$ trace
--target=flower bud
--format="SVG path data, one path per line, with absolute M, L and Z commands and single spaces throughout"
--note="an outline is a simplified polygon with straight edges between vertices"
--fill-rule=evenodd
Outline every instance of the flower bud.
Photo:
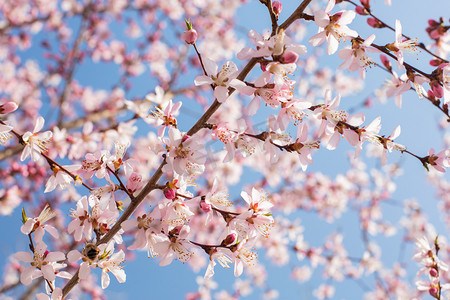
M 438 273 L 436 269 L 435 268 L 431 268 L 429 272 L 430 276 L 433 277 L 437 277 L 438 275 Z
M 380 57 L 380 59 L 382 63 L 384 66 L 385 67 L 390 71 L 392 70 L 392 66 L 390 61 L 389 60 L 386 55 L 381 54 Z
M 200 204 L 200 206 L 203 212 L 207 213 L 211 211 L 212 209 L 211 204 L 204 202 L 206 201 L 201 201 Z
M 142 176 L 134 172 L 130 175 L 130 176 L 127 182 L 126 188 L 132 193 L 134 192 L 142 186 Z
M 194 44 L 196 41 L 198 35 L 196 30 L 194 29 L 190 29 L 184 33 L 184 39 L 187 44 Z
M 436 287 L 432 286 L 431 288 L 430 286 L 429 293 L 430 295 L 434 297 L 437 296 L 438 291 Z
M 272 7 L 274 14 L 278 17 L 280 14 L 282 10 L 282 5 L 280 1 L 273 1 L 272 3 Z
M 175 190 L 169 188 L 165 188 L 163 191 L 165 197 L 170 200 L 174 199 L 176 197 L 176 193 Z
M 292 51 L 286 50 L 281 57 L 280 61 L 284 64 L 294 63 L 296 62 L 298 58 L 298 54 Z
M 369 14 L 366 8 L 365 8 L 361 6 L 356 6 L 355 8 L 355 12 L 360 15 L 367 15 Z
M 438 81 L 434 80 L 429 83 L 430 87 L 433 92 L 434 96 L 438 98 L 442 98 L 444 96 L 444 92 L 442 87 Z
M 370 0 L 360 0 L 361 5 L 367 9 L 370 9 Z
M 374 28 L 382 28 L 386 26 L 378 20 L 374 18 L 368 18 L 367 21 L 368 25 Z
M 18 107 L 18 105 L 14 102 L 8 102 L 1 105 L 0 106 L 0 114 L 6 114 L 15 111 Z
M 232 233 L 230 234 L 223 240 L 222 244 L 226 245 L 226 246 L 234 244 L 237 240 L 237 235 L 236 233 Z

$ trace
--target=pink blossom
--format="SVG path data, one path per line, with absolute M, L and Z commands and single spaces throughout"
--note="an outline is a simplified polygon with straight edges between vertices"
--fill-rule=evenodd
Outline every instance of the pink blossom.
M 157 253 L 161 256 L 160 266 L 164 266 L 168 265 L 176 258 L 184 263 L 188 261 L 192 255 L 187 248 L 189 243 L 186 239 L 189 233 L 189 229 L 187 226 L 183 226 L 181 229 L 177 228 L 175 229 L 178 233 L 170 238 L 169 240 L 163 241 L 155 245 L 155 249 Z
M 150 117 L 156 120 L 155 121 L 154 126 L 156 127 L 160 126 L 158 130 L 158 136 L 163 137 L 165 132 L 165 128 L 173 128 L 171 127 L 177 128 L 177 121 L 175 117 L 179 114 L 179 110 L 182 104 L 182 101 L 173 104 L 171 99 L 169 101 L 162 104 L 162 108 L 155 107 L 155 109 L 152 113 Z
M 206 157 L 204 151 L 203 143 L 200 132 L 191 137 L 182 134 L 177 128 L 169 128 L 169 138 L 163 138 L 168 154 L 166 160 L 167 163 L 162 170 L 165 172 L 175 171 L 177 174 L 181 175 L 186 172 L 188 164 L 204 164 Z
M 416 42 L 411 40 L 409 40 L 403 37 L 402 32 L 402 28 L 401 24 L 399 20 L 396 20 L 395 31 L 395 42 L 391 44 L 386 45 L 387 49 L 394 52 L 397 57 L 398 68 L 402 68 L 403 66 L 404 58 L 402 50 L 415 51 L 416 51 Z
M 390 97 L 395 96 L 395 102 L 397 106 L 401 108 L 402 104 L 402 94 L 409 90 L 411 86 L 409 82 L 408 83 L 406 74 L 402 75 L 403 76 L 399 78 L 396 72 L 394 70 L 392 73 L 393 75 L 392 80 L 386 80 L 385 88 L 386 87 L 388 88 L 386 92 L 387 97 Z
M 439 153 L 435 154 L 435 149 L 431 148 L 428 153 L 427 159 L 427 163 L 431 166 L 438 171 L 443 172 L 445 172 L 445 168 L 448 168 L 450 165 L 450 150 L 446 149 L 439 152 Z
M 184 33 L 184 39 L 187 44 L 194 44 L 196 42 L 197 38 L 198 35 L 196 30 L 194 29 L 190 29 Z
M 126 275 L 121 264 L 125 262 L 125 254 L 122 249 L 120 251 L 113 254 L 114 255 L 109 256 L 105 259 L 101 260 L 97 265 L 102 269 L 101 281 L 101 285 L 103 289 L 107 288 L 109 286 L 110 280 L 108 272 L 111 272 L 116 278 L 119 283 L 124 283 L 126 280 Z
M 47 150 L 46 144 L 49 143 L 52 137 L 52 132 L 50 131 L 42 132 L 38 132 L 43 128 L 44 122 L 44 118 L 38 116 L 33 132 L 27 132 L 23 134 L 22 139 L 25 143 L 25 147 L 22 152 L 21 161 L 24 161 L 27 157 L 31 155 L 32 161 L 36 162 L 41 159 L 41 152 L 46 152 Z
M 56 166 L 55 165 L 52 169 L 54 173 L 50 176 L 45 186 L 44 194 L 45 193 L 50 192 L 54 190 L 57 186 L 60 191 L 68 186 L 74 181 L 72 177 L 67 173 Z M 70 172 L 74 171 L 79 169 L 81 167 L 78 165 L 71 165 L 69 166 L 64 166 L 64 170 L 65 169 Z
M 218 71 L 218 67 L 216 63 L 208 58 L 204 57 L 203 62 L 207 75 L 201 75 L 196 77 L 194 82 L 197 86 L 201 85 L 210 84 L 214 84 L 214 97 L 221 103 L 225 101 L 228 97 L 228 88 L 230 87 L 235 88 L 239 90 L 246 85 L 243 82 L 237 79 L 236 78 L 239 72 L 237 66 L 233 62 L 229 61 L 225 63 L 222 67 L 220 71 Z
M 347 69 L 350 71 L 356 71 L 360 69 L 365 69 L 365 67 L 370 66 L 374 63 L 372 59 L 367 55 L 366 51 L 374 52 L 373 48 L 370 47 L 375 38 L 375 35 L 371 35 L 362 43 L 361 43 L 355 39 L 352 40 L 352 47 L 347 47 L 340 50 L 338 54 L 340 58 L 346 60 L 338 67 L 342 69 Z
M 32 218 L 28 218 L 21 228 L 21 233 L 28 235 L 35 231 L 35 236 L 37 240 L 42 240 L 42 236 L 44 235 L 44 231 L 49 232 L 54 238 L 58 238 L 59 236 L 57 229 L 49 224 L 45 224 L 46 222 L 56 216 L 57 214 L 56 212 L 51 210 L 49 205 L 47 203 L 41 212 L 38 217 Z
M 41 242 L 37 242 L 34 248 L 34 254 L 26 252 L 18 252 L 13 256 L 17 259 L 27 263 L 30 263 L 32 266 L 26 268 L 21 272 L 20 279 L 21 283 L 25 285 L 29 285 L 33 280 L 42 276 L 47 280 L 51 281 L 55 280 L 57 270 L 65 266 L 66 265 L 56 264 L 57 261 L 61 261 L 65 260 L 65 255 L 61 252 L 48 252 L 46 243 Z
M 327 48 L 327 54 L 331 55 L 337 51 L 339 42 L 342 39 L 354 38 L 358 36 L 357 32 L 348 28 L 347 25 L 351 23 L 355 16 L 355 11 L 342 11 L 331 16 L 329 14 L 335 4 L 335 0 L 330 0 L 325 10 L 319 10 L 314 13 L 314 19 L 317 26 L 319 26 L 319 33 L 309 39 L 309 43 L 313 46 L 320 46 L 326 39 L 328 43 Z
M 282 3 L 279 1 L 273 1 L 272 3 L 272 7 L 273 11 L 276 16 L 279 16 L 282 10 Z
M 13 128 L 13 127 L 7 125 L 1 124 L 0 125 L 0 145 L 4 145 L 12 136 L 10 133 Z
M 62 300 L 63 293 L 61 288 L 57 287 L 58 288 L 55 288 L 53 292 L 52 292 L 50 297 L 47 295 L 43 293 L 36 294 L 36 296 L 37 300 Z
M 5 103 L 0 105 L 0 114 L 7 114 L 16 110 L 17 110 L 18 106 L 15 102 L 7 102 Z

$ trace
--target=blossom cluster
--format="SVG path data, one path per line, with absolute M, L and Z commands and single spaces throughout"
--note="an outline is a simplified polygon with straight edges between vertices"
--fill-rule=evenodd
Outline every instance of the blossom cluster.
M 215 299 L 233 299 L 250 295 L 257 286 L 265 299 L 285 298 L 271 284 L 264 261 L 279 266 L 292 265 L 291 276 L 296 283 L 314 282 L 314 290 L 309 293 L 318 299 L 330 299 L 342 295 L 338 283 L 349 279 L 365 286 L 364 280 L 374 277 L 359 295 L 368 299 L 416 299 L 425 292 L 437 299 L 444 299 L 450 289 L 448 268 L 450 249 L 444 236 L 436 234 L 437 217 L 427 218 L 427 214 L 439 214 L 450 223 L 449 183 L 445 176 L 450 163 L 450 142 L 448 131 L 450 93 L 449 28 L 444 19 L 429 21 L 426 31 L 434 43 L 428 46 L 404 35 L 401 20 L 393 20 L 393 27 L 377 18 L 369 0 L 351 1 L 302 1 L 289 17 L 281 1 L 260 1 L 267 9 L 273 30 L 262 31 L 249 22 L 248 37 L 241 41 L 235 16 L 243 1 L 156 1 L 78 3 L 74 1 L 0 4 L 2 15 L 0 57 L 0 132 L 1 156 L 0 215 L 5 216 L 22 211 L 21 237 L 29 246 L 11 255 L 0 290 L 8 292 L 20 284 L 30 290 L 42 281 L 46 287 L 35 295 L 38 300 L 80 298 L 85 294 L 101 300 L 113 274 L 119 284 L 127 282 L 126 265 L 135 258 L 134 251 L 145 251 L 163 267 L 178 261 L 203 274 L 197 278 L 198 290 L 185 296 L 189 299 L 211 299 L 218 284 L 213 281 L 219 265 L 237 278 L 231 289 L 215 292 Z M 434 186 L 440 212 L 429 212 L 431 206 L 397 193 L 403 171 L 417 183 L 419 167 Z M 429 128 L 426 122 L 412 115 L 415 124 L 400 121 L 400 114 L 415 105 L 411 98 L 432 104 L 420 115 L 435 120 L 438 113 L 441 118 L 438 142 L 420 136 L 419 127 Z M 362 101 L 349 104 L 350 95 L 358 94 L 377 69 L 388 74 L 379 89 Z M 83 71 L 91 66 L 114 67 L 116 74 L 103 77 L 111 88 L 99 89 Z M 417 249 L 412 258 L 421 266 L 417 281 L 410 284 L 404 249 L 415 243 Z M 399 263 L 389 264 L 383 255 L 391 250 L 382 240 L 394 239 L 402 241 Z M 378 33 L 362 38 L 355 19 L 367 17 L 369 29 L 390 28 L 390 36 Z M 428 70 L 413 61 L 406 52 L 420 49 L 433 57 Z M 337 70 L 329 69 L 322 53 L 338 61 Z M 36 48 L 44 53 L 38 61 L 27 58 Z M 375 111 L 388 98 L 394 98 L 392 106 Z M 350 236 L 361 236 L 360 247 L 354 247 Z M 331 231 L 321 237 L 322 227 L 331 226 Z M 314 273 L 325 279 L 316 285 Z M 126 33 L 115 32 L 113 21 Z

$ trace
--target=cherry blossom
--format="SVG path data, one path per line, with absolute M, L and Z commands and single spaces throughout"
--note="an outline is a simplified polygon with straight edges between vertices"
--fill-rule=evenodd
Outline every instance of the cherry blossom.
M 395 55 L 396 55 L 399 68 L 403 67 L 404 58 L 402 50 L 415 51 L 416 49 L 416 43 L 415 41 L 404 38 L 402 34 L 402 28 L 401 24 L 399 20 L 396 20 L 395 25 L 395 42 L 391 44 L 386 45 L 386 48 L 390 50 L 390 51 L 394 51 Z
M 52 136 L 52 131 L 38 132 L 43 128 L 44 124 L 44 118 L 39 116 L 36 121 L 35 126 L 32 132 L 25 132 L 22 138 L 26 145 L 22 152 L 21 161 L 24 161 L 27 157 L 31 155 L 32 161 L 39 161 L 41 158 L 41 153 L 47 151 L 46 143 L 49 143 Z
M 314 20 L 317 26 L 319 26 L 319 33 L 309 39 L 309 43 L 313 46 L 318 46 L 326 40 L 327 42 L 327 54 L 331 55 L 337 51 L 339 42 L 342 39 L 354 38 L 358 36 L 357 32 L 348 28 L 347 25 L 351 23 L 355 16 L 355 11 L 342 11 L 330 16 L 329 13 L 335 5 L 335 0 L 330 0 L 327 6 L 324 10 L 319 10 L 314 13 Z
M 229 61 L 225 63 L 222 67 L 220 71 L 218 71 L 218 67 L 216 63 L 208 58 L 204 57 L 203 61 L 205 69 L 207 75 L 201 75 L 196 77 L 194 82 L 197 85 L 214 84 L 214 96 L 220 104 L 225 101 L 228 97 L 228 88 L 230 87 L 238 89 L 246 85 L 244 83 L 236 78 L 238 74 L 238 68 L 233 62 Z
M 56 216 L 57 212 L 51 210 L 50 206 L 47 203 L 41 212 L 38 217 L 32 218 L 27 218 L 25 222 L 20 229 L 23 234 L 29 234 L 34 232 L 37 237 L 37 240 L 42 240 L 42 236 L 44 235 L 44 231 L 49 232 L 54 238 L 58 238 L 59 234 L 56 228 L 51 225 L 45 223 Z
M 35 245 L 34 250 L 34 254 L 26 252 L 17 252 L 14 256 L 15 258 L 27 263 L 30 263 L 32 266 L 26 268 L 21 272 L 20 281 L 25 285 L 29 285 L 33 280 L 42 276 L 47 280 L 51 281 L 55 280 L 56 276 L 56 271 L 61 268 L 65 267 L 65 264 L 61 265 L 55 264 L 59 261 L 65 260 L 65 255 L 61 252 L 47 252 L 47 246 L 44 242 L 40 242 Z

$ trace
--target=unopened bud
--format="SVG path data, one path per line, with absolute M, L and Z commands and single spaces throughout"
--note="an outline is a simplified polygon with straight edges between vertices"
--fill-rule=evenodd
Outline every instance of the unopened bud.
M 438 273 L 436 269 L 435 268 L 431 268 L 429 272 L 430 276 L 433 277 L 437 277 L 438 275 Z
M 274 14 L 278 17 L 280 14 L 282 10 L 282 5 L 280 1 L 273 1 L 272 3 L 272 7 Z
M 230 234 L 224 239 L 222 243 L 227 246 L 230 245 L 234 244 L 236 242 L 237 238 L 237 234 L 236 233 L 232 233 Z
M 437 288 L 433 286 L 434 287 L 430 287 L 429 292 L 431 296 L 436 297 L 438 292 Z
M 442 98 L 444 94 L 443 88 L 442 87 L 438 81 L 434 80 L 429 83 L 430 87 L 433 92 L 434 96 L 438 98 Z
M 7 103 L 0 105 L 0 114 L 6 114 L 15 111 L 18 107 L 18 105 L 14 102 L 7 102 Z
M 369 13 L 366 8 L 365 8 L 361 6 L 356 6 L 355 8 L 355 12 L 360 15 L 368 15 Z
M 442 64 L 444 62 L 440 59 L 433 59 L 429 61 L 430 65 L 436 67 Z
M 284 64 L 295 63 L 298 59 L 298 54 L 292 51 L 286 50 L 281 57 L 280 61 Z
M 196 41 L 198 35 L 196 30 L 194 29 L 190 29 L 184 33 L 184 39 L 187 44 L 194 44 Z
M 212 209 L 212 208 L 211 204 L 204 202 L 206 201 L 201 201 L 200 204 L 200 206 L 203 212 L 207 213 L 211 211 Z
M 165 197 L 170 200 L 174 199 L 176 197 L 176 193 L 173 189 L 167 188 L 166 187 L 163 191 Z
M 390 61 L 389 60 L 386 55 L 381 54 L 380 57 L 380 59 L 382 63 L 384 66 L 385 67 L 390 71 L 392 70 L 392 66 Z
M 361 5 L 367 9 L 370 9 L 370 0 L 360 0 Z
M 386 26 L 378 20 L 374 18 L 368 18 L 367 21 L 368 25 L 374 28 L 382 28 Z

